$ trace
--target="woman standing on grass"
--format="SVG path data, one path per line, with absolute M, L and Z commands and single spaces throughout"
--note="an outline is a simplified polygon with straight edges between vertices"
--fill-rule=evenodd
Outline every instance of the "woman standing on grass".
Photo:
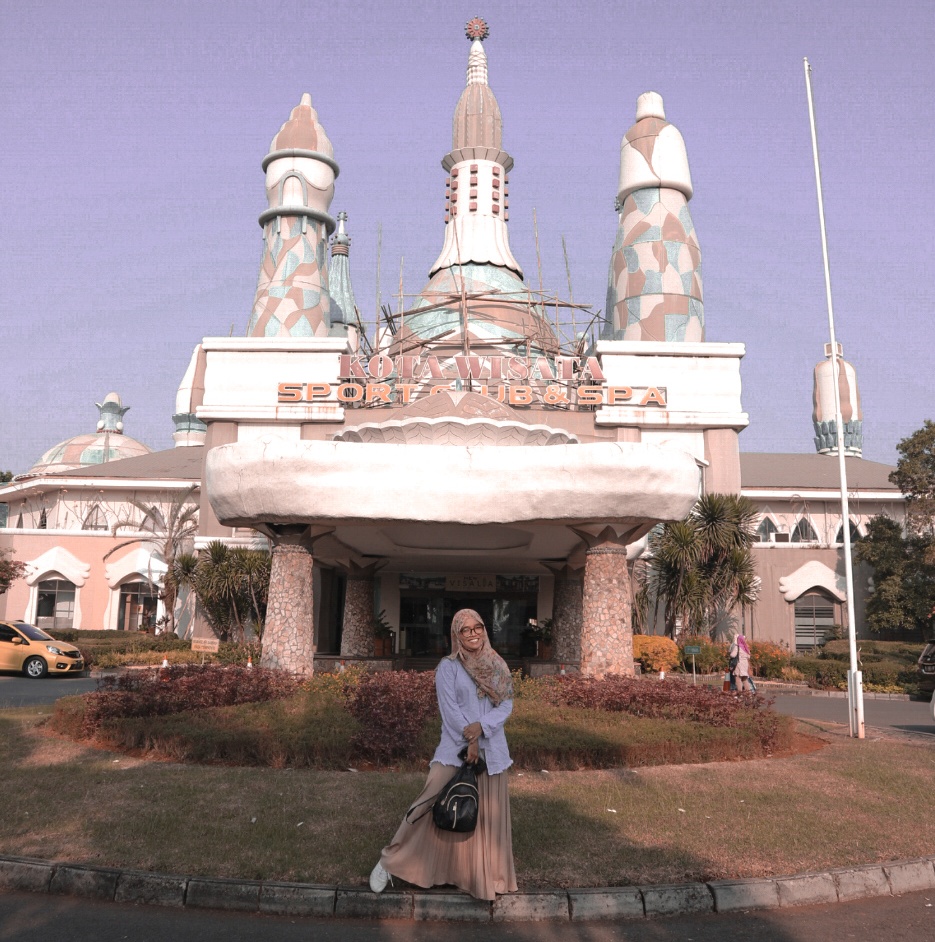
M 462 609 L 455 614 L 451 627 L 451 655 L 443 659 L 436 670 L 436 690 L 442 722 L 441 739 L 433 757 L 427 782 L 410 809 L 417 808 L 410 821 L 405 817 L 392 841 L 385 847 L 369 878 L 372 891 L 383 892 L 392 875 L 423 888 L 450 883 L 479 899 L 493 900 L 496 895 L 516 890 L 507 777 L 506 769 L 512 764 L 503 727 L 512 710 L 512 679 L 506 663 L 490 646 L 482 618 L 474 610 Z M 478 817 L 476 829 L 469 833 L 440 831 L 433 822 L 430 805 L 461 764 L 458 754 L 466 748 L 469 763 L 484 758 L 487 769 L 478 773 Z
M 734 635 L 733 642 L 729 650 L 729 657 L 733 663 L 736 658 L 736 664 L 733 669 L 736 680 L 737 693 L 742 693 L 750 689 L 749 675 L 750 671 L 750 649 L 747 641 L 742 632 Z

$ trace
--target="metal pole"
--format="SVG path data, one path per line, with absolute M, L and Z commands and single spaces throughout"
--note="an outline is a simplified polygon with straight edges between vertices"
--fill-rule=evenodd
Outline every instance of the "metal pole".
M 840 484 L 845 566 L 850 667 L 848 674 L 848 695 L 850 736 L 863 740 L 865 733 L 862 682 L 862 672 L 858 669 L 856 638 L 856 622 L 854 604 L 854 588 L 849 511 L 844 446 L 844 434 L 840 394 L 838 353 L 834 322 L 830 273 L 820 172 L 818 144 L 810 77 L 811 69 L 808 59 L 803 58 L 804 65 L 815 172 L 828 316 L 832 363 L 832 373 Z

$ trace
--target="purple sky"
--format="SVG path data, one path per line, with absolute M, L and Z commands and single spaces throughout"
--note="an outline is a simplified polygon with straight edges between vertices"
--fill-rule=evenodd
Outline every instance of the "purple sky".
M 341 168 L 331 212 L 348 211 L 352 271 L 359 308 L 373 323 L 377 224 L 383 227 L 382 296 L 395 294 L 402 255 L 406 293 L 420 291 L 443 240 L 444 175 L 438 163 L 450 147 L 452 111 L 463 86 L 468 48 L 462 26 L 471 15 L 487 17 L 490 78 L 504 117 L 504 146 L 517 162 L 511 176 L 511 243 L 530 284 L 537 285 L 532 213 L 537 208 L 545 288 L 568 295 L 560 236 L 567 240 L 575 299 L 602 309 L 617 219 L 613 209 L 621 137 L 633 121 L 637 94 L 656 89 L 686 141 L 696 193 L 691 205 L 703 253 L 707 340 L 744 342 L 743 402 L 752 422 L 740 439 L 743 451 L 812 451 L 811 369 L 822 356 L 827 324 L 802 56 L 812 61 L 838 336 L 858 373 L 865 418 L 864 457 L 894 463 L 896 443 L 932 416 L 933 286 L 932 166 L 935 21 L 929 3 L 821 2 L 635 4 L 587 1 L 561 11 L 539 2 L 310 4 L 299 0 L 205 0 L 189 6 L 133 0 L 5 0 L 0 9 L 0 295 L 4 378 L 0 390 L 0 467 L 23 472 L 58 440 L 95 429 L 95 402 L 114 389 L 130 407 L 126 432 L 157 449 L 171 446 L 175 390 L 200 337 L 245 333 L 255 289 L 262 237 L 256 218 L 266 206 L 261 161 L 274 134 L 304 91 L 310 91 Z

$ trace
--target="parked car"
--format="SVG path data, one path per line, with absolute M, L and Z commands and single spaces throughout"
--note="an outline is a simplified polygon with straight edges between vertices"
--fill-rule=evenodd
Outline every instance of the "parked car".
M 41 629 L 28 623 L 17 622 L 0 622 L 0 670 L 23 672 L 27 677 L 39 679 L 49 674 L 80 673 L 85 669 L 84 659 L 79 649 L 70 643 L 57 641 Z
M 927 644 L 918 660 L 918 667 L 920 688 L 923 693 L 931 693 L 935 692 L 935 642 Z

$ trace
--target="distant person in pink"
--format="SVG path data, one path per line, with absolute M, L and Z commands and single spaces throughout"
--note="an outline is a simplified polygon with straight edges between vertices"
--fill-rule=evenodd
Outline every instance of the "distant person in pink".
M 731 667 L 731 672 L 735 675 L 738 693 L 742 693 L 751 689 L 749 681 L 750 667 L 750 647 L 743 633 L 737 633 L 734 638 L 729 650 L 729 655 Z

